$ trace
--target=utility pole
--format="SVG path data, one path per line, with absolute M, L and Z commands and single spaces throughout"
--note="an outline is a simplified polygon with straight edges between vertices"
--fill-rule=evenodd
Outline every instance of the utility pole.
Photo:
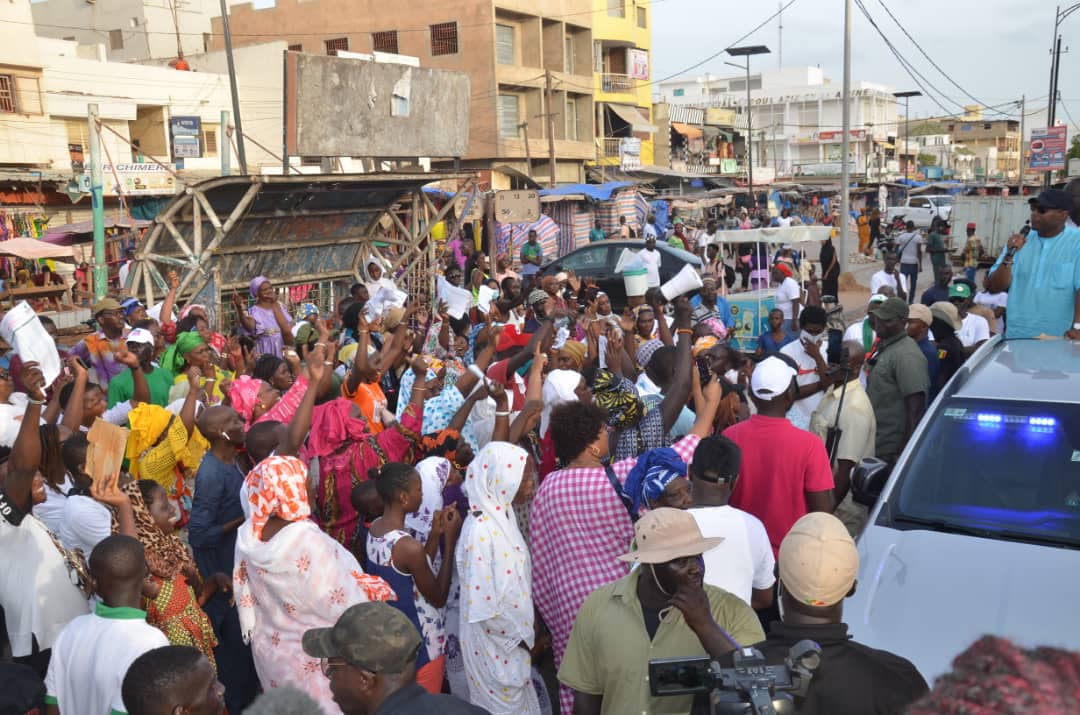
M 1025 164 L 1024 155 L 1025 112 L 1026 95 L 1022 95 L 1020 102 L 1020 128 L 1018 166 L 1018 196 L 1023 196 Z
M 550 171 L 549 187 L 553 189 L 556 185 L 556 161 L 554 131 L 554 122 L 552 80 L 552 74 L 550 70 L 545 71 L 545 96 L 548 148 Z
M 229 176 L 231 173 L 231 144 L 225 134 L 229 125 L 230 113 L 226 110 L 221 111 L 219 128 L 218 151 L 220 156 L 221 166 L 221 176 Z
M 850 245 L 850 155 L 851 113 L 851 36 L 852 24 L 851 0 L 845 0 L 844 9 L 843 70 L 842 91 L 842 135 L 841 194 L 839 264 L 841 272 L 846 271 Z
M 519 129 L 523 132 L 527 164 L 526 175 L 532 179 L 531 154 L 528 130 L 528 120 L 519 124 Z
M 220 0 L 220 5 L 224 40 L 229 77 L 232 102 L 235 119 L 237 150 L 241 175 L 248 175 L 245 147 L 245 138 L 243 133 L 232 44 L 228 11 L 227 0 Z
M 783 0 L 778 0 L 779 9 L 778 16 L 778 68 L 783 68 Z
M 91 199 L 94 255 L 93 278 L 93 290 L 96 302 L 106 297 L 108 276 L 105 258 L 105 235 L 103 193 L 103 173 L 100 129 L 98 125 L 98 104 L 88 104 L 88 129 L 91 175 L 90 195 Z

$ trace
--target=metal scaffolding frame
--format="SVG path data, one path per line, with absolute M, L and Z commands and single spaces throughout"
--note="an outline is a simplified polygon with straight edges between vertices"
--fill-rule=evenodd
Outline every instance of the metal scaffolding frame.
M 179 277 L 178 297 L 195 298 L 220 306 L 222 292 L 246 288 L 251 278 L 262 274 L 280 286 L 339 280 L 360 281 L 363 262 L 376 253 L 384 260 L 401 289 L 414 298 L 429 299 L 434 289 L 435 243 L 429 239 L 434 226 L 448 217 L 456 203 L 475 187 L 475 177 L 457 174 L 376 173 L 352 175 L 229 176 L 211 179 L 188 186 L 166 206 L 137 250 L 128 293 L 143 296 L 149 306 L 168 291 L 164 275 L 174 269 Z M 454 197 L 438 210 L 423 187 L 434 182 L 456 182 L 460 187 Z M 453 227 L 448 225 L 447 236 L 453 235 Z

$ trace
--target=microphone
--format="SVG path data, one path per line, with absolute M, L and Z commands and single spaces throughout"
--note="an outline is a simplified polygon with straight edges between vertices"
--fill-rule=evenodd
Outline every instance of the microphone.
M 1012 259 L 1018 250 L 1018 246 L 1009 246 L 1005 255 L 1005 260 Z M 1019 231 L 1018 233 L 1026 238 L 1031 230 L 1030 224 L 1025 224 Z

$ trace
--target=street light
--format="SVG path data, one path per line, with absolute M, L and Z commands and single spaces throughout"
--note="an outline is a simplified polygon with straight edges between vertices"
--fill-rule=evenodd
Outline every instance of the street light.
M 894 92 L 893 96 L 899 99 L 902 98 L 905 100 L 905 139 L 904 150 L 905 154 L 909 152 L 910 146 L 909 123 L 909 101 L 911 97 L 923 96 L 921 91 L 904 91 L 900 92 Z M 909 179 L 908 175 L 911 161 L 909 160 L 905 165 L 905 180 Z
M 1047 121 L 1047 127 L 1054 127 L 1056 119 L 1056 109 L 1062 38 L 1059 34 L 1059 28 L 1062 22 L 1070 15 L 1080 9 L 1080 2 L 1069 5 L 1063 11 L 1060 5 L 1056 7 L 1054 29 L 1052 36 L 1051 53 L 1052 61 L 1050 71 L 1050 80 L 1049 103 Z M 1044 185 L 1048 188 L 1051 183 L 1052 172 L 1047 170 L 1044 180 Z
M 752 128 L 751 113 L 750 64 L 750 57 L 754 55 L 771 53 L 767 46 L 762 45 L 733 47 L 724 50 L 729 55 L 735 57 L 746 57 L 745 67 L 734 63 L 724 63 L 746 70 L 747 112 L 747 152 L 748 186 L 751 207 L 756 207 L 756 199 L 753 188 Z

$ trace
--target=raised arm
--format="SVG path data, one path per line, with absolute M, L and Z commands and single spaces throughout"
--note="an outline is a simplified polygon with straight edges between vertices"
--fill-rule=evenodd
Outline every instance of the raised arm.
M 39 427 L 41 412 L 45 401 L 44 388 L 45 381 L 36 362 L 25 362 L 22 367 L 22 384 L 26 386 L 29 398 L 11 454 L 9 472 L 3 483 L 4 494 L 24 513 L 29 513 L 32 507 L 32 489 L 34 477 L 39 467 L 42 451 Z
M 538 331 L 534 333 L 530 341 L 525 348 L 521 350 L 509 359 L 507 369 L 507 376 L 509 377 L 515 372 L 525 365 L 538 349 L 542 349 L 544 345 L 548 345 L 553 333 L 553 323 L 549 320 L 545 320 Z
M 168 271 L 167 280 L 170 287 L 169 291 L 163 300 L 161 309 L 159 323 L 172 321 L 173 310 L 175 305 L 176 296 L 179 285 L 179 279 L 176 271 Z
M 311 382 L 289 427 L 286 441 L 276 453 L 282 456 L 295 456 L 299 450 L 311 428 L 313 410 L 318 391 L 315 386 L 322 380 L 327 369 L 324 363 L 326 359 L 326 348 L 322 346 L 317 346 L 307 354 L 306 364 L 307 370 Z
M 244 329 L 249 333 L 253 334 L 257 333 L 257 325 L 255 319 L 248 314 L 247 307 L 239 294 L 234 292 L 232 296 L 232 301 L 238 320 Z
M 691 308 L 688 299 L 684 296 L 677 299 L 675 303 L 675 326 L 678 339 L 676 345 L 677 352 L 675 373 L 671 385 L 660 406 L 662 412 L 665 433 L 674 425 L 686 403 L 690 393 L 692 374 L 691 339 L 692 335 L 691 322 Z

